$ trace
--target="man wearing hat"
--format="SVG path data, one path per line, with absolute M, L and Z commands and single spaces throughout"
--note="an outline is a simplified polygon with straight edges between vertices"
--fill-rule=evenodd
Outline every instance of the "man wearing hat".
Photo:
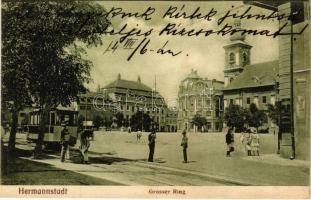
M 69 142 L 68 144 L 69 140 L 69 132 L 67 128 L 67 124 L 68 123 L 64 122 L 60 125 L 62 126 L 61 133 L 61 143 L 62 147 L 61 152 L 61 162 L 64 162 L 65 161 L 65 157 L 67 150 L 68 152 L 67 154 L 69 154 Z
M 148 162 L 153 162 L 153 158 L 155 149 L 155 144 L 156 134 L 155 130 L 152 130 L 150 134 L 148 135 L 149 147 L 149 153 Z
M 184 163 L 187 163 L 187 151 L 188 143 L 188 139 L 186 135 L 186 130 L 183 130 L 182 134 L 183 136 L 182 140 L 181 145 L 183 149 L 183 153 Z

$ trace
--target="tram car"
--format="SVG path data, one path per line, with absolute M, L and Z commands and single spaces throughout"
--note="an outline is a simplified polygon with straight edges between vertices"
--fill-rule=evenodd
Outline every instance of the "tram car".
M 70 136 L 76 140 L 78 136 L 77 129 L 77 125 L 78 111 L 75 110 L 69 107 L 64 107 L 58 106 L 57 108 L 53 109 L 49 112 L 49 115 L 47 120 L 47 124 L 45 128 L 44 139 L 43 139 L 45 147 L 59 147 L 61 139 L 61 134 L 62 126 L 63 122 L 66 122 L 67 128 L 69 132 Z M 40 109 L 36 109 L 29 113 L 30 117 L 30 122 L 28 126 L 27 139 L 28 142 L 35 142 L 38 138 L 40 119 Z

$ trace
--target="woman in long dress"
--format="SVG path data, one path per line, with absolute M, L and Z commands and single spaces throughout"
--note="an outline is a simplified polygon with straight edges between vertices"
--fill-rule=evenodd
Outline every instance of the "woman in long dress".
M 83 130 L 80 135 L 80 151 L 82 155 L 83 159 L 83 163 L 86 164 L 88 164 L 89 163 L 88 158 L 88 150 L 90 146 L 90 142 L 91 132 L 88 130 Z

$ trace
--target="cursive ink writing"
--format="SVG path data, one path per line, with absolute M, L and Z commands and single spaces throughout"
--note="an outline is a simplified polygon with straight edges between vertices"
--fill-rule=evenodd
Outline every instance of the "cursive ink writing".
M 156 9 L 152 7 L 148 7 L 143 13 L 135 12 L 134 13 L 130 12 L 125 12 L 124 13 L 123 8 L 114 8 L 114 7 L 104 16 L 113 18 L 119 16 L 122 18 L 122 19 L 126 17 L 131 18 L 129 17 L 141 18 L 147 21 L 153 19 L 151 18 L 152 14 L 156 11 Z
M 164 18 L 169 17 L 167 18 L 172 18 L 179 19 L 177 18 L 190 19 L 204 19 L 208 21 L 211 21 L 213 16 L 215 16 L 217 13 L 217 11 L 213 8 L 206 14 L 205 15 L 201 13 L 200 12 L 200 7 L 198 7 L 189 15 L 184 11 L 182 10 L 186 7 L 185 6 L 184 4 L 179 10 L 178 12 L 177 9 L 179 8 L 170 6 L 164 14 L 163 17 Z

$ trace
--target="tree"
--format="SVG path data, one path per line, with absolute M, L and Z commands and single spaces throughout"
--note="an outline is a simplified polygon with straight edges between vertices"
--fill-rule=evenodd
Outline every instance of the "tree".
M 22 32 L 18 22 L 21 22 L 15 14 L 16 14 L 13 10 L 11 3 L 3 3 L 2 8 L 2 51 L 1 55 L 2 63 L 1 76 L 2 80 L 1 89 L 1 104 L 2 110 L 9 110 L 11 113 L 11 130 L 10 132 L 8 150 L 12 153 L 15 149 L 15 142 L 17 129 L 18 119 L 18 113 L 22 110 L 24 106 L 29 105 L 31 101 L 31 97 L 29 91 L 26 89 L 29 88 L 29 70 L 31 67 L 31 61 L 29 57 L 24 51 L 30 47 L 30 42 L 23 40 L 23 37 L 18 33 Z
M 198 114 L 196 114 L 192 119 L 191 123 L 196 126 L 197 126 L 200 131 L 202 127 L 207 124 L 207 122 L 206 118 L 201 116 Z
M 257 130 L 259 126 L 263 125 L 263 123 L 267 122 L 267 116 L 263 110 L 259 110 L 256 105 L 257 104 L 251 103 L 249 109 L 249 116 L 247 120 L 249 126 L 254 127 L 255 127 Z
M 124 117 L 123 113 L 121 112 L 117 112 L 115 116 L 116 118 L 117 127 L 121 127 L 123 125 Z
M 98 115 L 96 115 L 93 120 L 94 124 L 94 127 L 98 129 L 101 125 L 103 120 L 103 117 Z
M 48 113 L 50 109 L 60 104 L 64 105 L 68 105 L 77 98 L 78 93 L 85 91 L 84 84 L 90 82 L 90 70 L 92 63 L 83 57 L 84 50 L 83 45 L 77 45 L 82 42 L 87 46 L 92 45 L 101 45 L 102 41 L 101 36 L 109 25 L 105 15 L 105 11 L 100 5 L 88 2 L 70 1 L 65 2 L 12 2 L 6 3 L 2 10 L 4 26 L 3 25 L 4 40 L 8 40 L 6 59 L 9 71 L 14 68 L 16 64 L 21 65 L 17 69 L 15 82 L 19 82 L 13 89 L 13 93 L 22 93 L 18 98 L 31 95 L 33 102 L 41 109 L 39 134 L 35 150 L 36 157 L 41 154 L 45 126 Z M 12 64 L 8 63 L 15 57 L 20 57 Z M 13 50 L 13 54 L 9 52 Z
M 247 122 L 248 117 L 249 115 L 249 111 L 246 109 L 245 109 L 238 105 L 230 104 L 229 107 L 226 108 L 224 116 L 224 120 L 229 127 L 234 127 L 236 128 L 236 132 L 240 132 L 244 130 L 245 127 L 244 127 Z
M 268 111 L 268 116 L 272 121 L 274 123 L 278 126 L 280 126 L 280 122 L 281 110 L 281 103 L 282 102 L 278 101 L 274 104 L 276 105 L 269 104 L 267 105 Z
M 136 130 L 140 130 L 142 129 L 146 131 L 150 131 L 152 127 L 153 121 L 149 115 L 149 113 L 145 113 L 141 111 L 137 111 L 131 118 L 131 120 L 130 124 L 132 128 Z

